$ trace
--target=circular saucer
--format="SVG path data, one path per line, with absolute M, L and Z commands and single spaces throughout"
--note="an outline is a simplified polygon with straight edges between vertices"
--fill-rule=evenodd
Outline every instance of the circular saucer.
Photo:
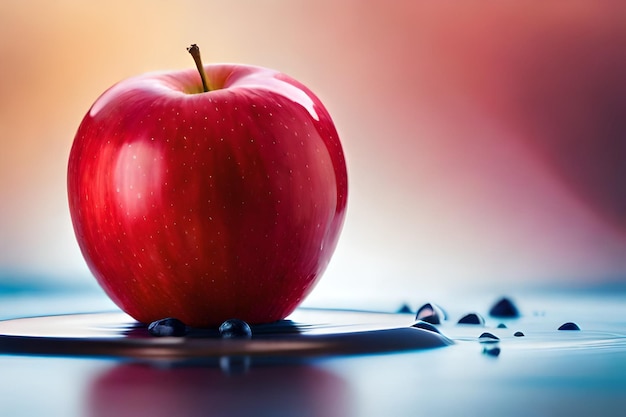
M 285 320 L 269 324 L 252 326 L 253 338 L 247 340 L 221 339 L 216 330 L 191 329 L 186 337 L 154 337 L 149 334 L 146 327 L 122 312 L 79 314 L 12 319 L 0 322 L 0 353 L 21 354 L 122 357 L 151 359 L 190 359 L 208 357 L 239 356 L 326 356 L 407 351 L 447 346 L 454 342 L 437 332 L 412 327 L 411 315 L 335 310 L 311 309 L 298 309 Z

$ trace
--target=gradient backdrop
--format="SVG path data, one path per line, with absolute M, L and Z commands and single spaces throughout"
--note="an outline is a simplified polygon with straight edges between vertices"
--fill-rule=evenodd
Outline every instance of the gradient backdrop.
M 348 160 L 351 190 L 348 217 L 334 260 L 312 297 L 320 301 L 365 300 L 388 296 L 410 297 L 434 291 L 460 291 L 468 285 L 505 289 L 528 283 L 577 284 L 626 281 L 626 3 L 589 1 L 522 2 L 316 1 L 109 1 L 105 2 L 9 0 L 0 3 L 0 285 L 94 286 L 75 242 L 66 201 L 66 163 L 75 130 L 92 102 L 109 86 L 123 78 L 147 71 L 193 66 L 185 47 L 194 42 L 202 46 L 204 62 L 244 62 L 280 69 L 310 86 L 328 107 L 340 132 Z

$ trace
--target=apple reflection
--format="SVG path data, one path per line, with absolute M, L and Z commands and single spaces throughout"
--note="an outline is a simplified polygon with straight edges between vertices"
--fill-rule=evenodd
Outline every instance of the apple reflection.
M 91 417 L 114 416 L 118 417 L 131 416 L 169 417 L 174 416 L 311 416 L 330 417 L 351 415 L 348 409 L 350 402 L 346 385 L 343 379 L 326 369 L 310 364 L 299 364 L 251 365 L 250 357 L 224 357 L 209 365 L 195 366 L 170 364 L 121 363 L 94 377 L 87 395 L 87 415 Z

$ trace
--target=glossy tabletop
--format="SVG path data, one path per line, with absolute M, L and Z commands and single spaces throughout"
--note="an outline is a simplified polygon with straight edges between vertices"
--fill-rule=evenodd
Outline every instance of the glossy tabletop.
M 348 352 L 330 351 L 326 354 L 226 355 L 186 358 L 154 358 L 103 352 L 39 352 L 24 354 L 6 349 L 0 356 L 1 416 L 249 416 L 439 416 L 479 415 L 484 416 L 622 416 L 626 401 L 626 293 L 619 289 L 600 289 L 592 291 L 522 291 L 513 297 L 521 313 L 519 318 L 495 318 L 488 314 L 494 298 L 486 293 L 432 301 L 446 309 L 447 317 L 436 329 L 455 343 L 438 347 L 423 345 L 400 350 Z M 54 316 L 63 314 L 108 312 L 114 316 L 119 313 L 102 295 L 66 294 L 7 296 L 1 298 L 0 313 L 5 320 L 35 316 Z M 395 313 L 401 302 L 388 308 L 390 322 L 409 328 L 416 313 Z M 485 325 L 457 324 L 459 318 L 471 311 L 485 318 Z M 576 323 L 581 330 L 557 330 L 566 322 Z M 346 313 L 338 311 L 337 316 L 340 322 Z M 480 337 L 487 332 L 498 339 Z

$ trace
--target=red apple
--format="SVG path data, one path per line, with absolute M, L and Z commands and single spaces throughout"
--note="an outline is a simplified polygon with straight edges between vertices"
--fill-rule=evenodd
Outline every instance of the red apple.
M 347 174 L 341 143 L 331 117 L 318 98 L 305 86 L 287 75 L 265 68 L 243 65 L 202 65 L 197 56 L 198 69 L 143 74 L 117 83 L 96 100 L 78 128 L 69 158 L 68 187 L 70 213 L 77 239 L 86 263 L 104 290 L 121 309 L 143 323 L 173 316 L 194 327 L 214 326 L 233 316 L 251 323 L 273 322 L 289 315 L 315 286 L 334 252 L 346 214 Z

